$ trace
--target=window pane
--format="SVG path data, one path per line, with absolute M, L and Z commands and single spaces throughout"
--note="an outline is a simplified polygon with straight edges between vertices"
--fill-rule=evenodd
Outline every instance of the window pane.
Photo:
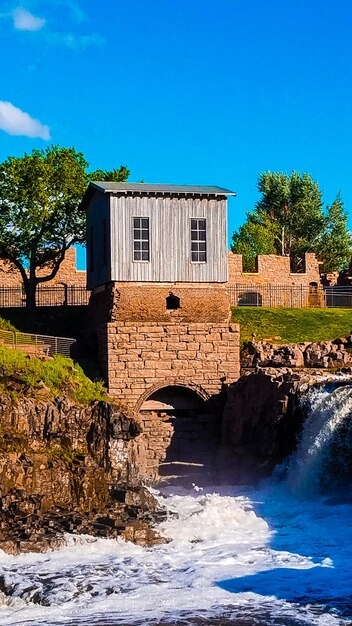
M 206 262 L 206 219 L 192 218 L 191 221 L 191 257 L 193 262 Z
M 149 224 L 149 218 L 135 217 L 133 220 L 133 246 L 134 254 L 133 259 L 136 261 L 149 261 L 149 241 L 150 237 Z

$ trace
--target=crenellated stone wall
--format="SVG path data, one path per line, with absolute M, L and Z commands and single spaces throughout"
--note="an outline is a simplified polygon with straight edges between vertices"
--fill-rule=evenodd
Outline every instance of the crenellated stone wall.
M 243 271 L 242 255 L 228 252 L 228 269 L 229 273 L 228 282 L 230 286 L 235 285 L 246 285 L 250 286 L 265 285 L 281 285 L 308 286 L 312 283 L 320 284 L 319 263 L 314 253 L 306 253 L 305 258 L 305 272 L 301 273 L 292 273 L 290 267 L 290 258 L 286 256 L 272 255 L 258 255 L 257 260 L 257 271 L 252 273 L 247 273 Z

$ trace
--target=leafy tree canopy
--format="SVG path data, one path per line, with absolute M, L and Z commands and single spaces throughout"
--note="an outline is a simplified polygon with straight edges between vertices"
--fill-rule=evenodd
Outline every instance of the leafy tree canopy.
M 258 220 L 254 214 L 247 213 L 247 221 L 240 227 L 238 231 L 233 234 L 233 238 L 232 250 L 243 256 L 243 268 L 245 272 L 251 272 L 255 271 L 255 257 L 260 254 L 276 254 L 275 240 L 277 233 L 275 226 L 269 219 Z
M 87 173 L 88 164 L 81 152 L 77 152 L 74 148 L 61 148 L 57 146 L 52 146 L 42 150 L 34 150 L 20 158 L 10 157 L 0 165 L 0 257 L 13 263 L 21 273 L 27 298 L 27 305 L 31 307 L 35 306 L 35 294 L 37 285 L 54 278 L 68 248 L 77 243 L 85 243 L 85 215 L 77 209 L 85 190 L 87 184 L 92 178 L 103 180 L 126 180 L 130 171 L 124 166 L 110 172 L 99 170 L 91 174 Z M 45 270 L 38 273 L 38 269 Z
M 268 253 L 268 242 L 273 253 L 290 257 L 293 271 L 304 271 L 304 256 L 306 252 L 315 252 L 323 262 L 324 271 L 331 271 L 341 269 L 347 265 L 351 252 L 351 238 L 347 228 L 347 217 L 339 194 L 331 206 L 324 209 L 321 192 L 318 185 L 309 174 L 294 172 L 290 175 L 276 172 L 265 172 L 260 175 L 257 187 L 262 196 L 256 204 L 254 211 L 248 213 L 246 222 L 233 235 L 232 251 L 244 254 L 244 263 L 245 271 L 254 271 L 255 255 Z

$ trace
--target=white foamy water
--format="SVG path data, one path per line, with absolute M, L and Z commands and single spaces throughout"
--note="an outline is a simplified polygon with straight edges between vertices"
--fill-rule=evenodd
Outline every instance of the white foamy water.
M 6 592 L 0 599 L 0 625 L 7 626 L 96 624 L 107 625 L 164 622 L 187 619 L 189 624 L 198 617 L 228 618 L 242 624 L 281 624 L 286 626 L 300 624 L 335 625 L 345 623 L 336 611 L 343 611 L 351 600 L 351 551 L 352 539 L 351 520 L 352 506 L 333 507 L 315 503 L 312 509 L 288 497 L 282 487 L 268 487 L 243 495 L 236 495 L 235 489 L 217 489 L 218 493 L 186 492 L 180 489 L 173 495 L 158 495 L 170 511 L 169 517 L 160 527 L 160 532 L 170 539 L 169 543 L 151 548 L 144 548 L 119 540 L 67 537 L 67 547 L 45 554 L 30 554 L 14 557 L 0 554 L 0 572 Z M 345 543 L 341 549 L 341 532 Z
M 240 490 L 236 487 L 168 488 L 156 495 L 168 511 L 168 517 L 157 529 L 169 542 L 147 549 L 121 540 L 67 537 L 66 546 L 59 550 L 43 554 L 27 554 L 14 557 L 0 553 L 0 613 L 0 626 L 105 626 L 178 623 L 188 625 L 210 623 L 244 626 L 340 626 L 352 623 L 352 505 L 332 503 L 321 498 L 300 498 L 305 491 L 305 481 L 295 483 L 295 491 L 291 490 L 289 481 L 279 483 L 272 480 L 256 489 Z M 319 455 L 327 453 L 329 433 L 350 407 L 348 394 L 342 391 L 335 395 L 320 391 L 312 400 L 312 419 L 308 420 L 297 454 L 291 462 L 290 476 L 300 469 L 301 477 L 318 475 Z M 311 449 L 315 460 L 311 463 Z

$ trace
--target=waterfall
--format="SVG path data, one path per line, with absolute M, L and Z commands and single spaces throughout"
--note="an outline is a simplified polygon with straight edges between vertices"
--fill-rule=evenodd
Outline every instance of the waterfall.
M 295 452 L 288 461 L 286 480 L 289 487 L 296 495 L 307 496 L 313 496 L 323 492 L 343 489 L 352 479 L 352 385 L 339 382 L 310 390 L 303 400 L 307 417 Z

